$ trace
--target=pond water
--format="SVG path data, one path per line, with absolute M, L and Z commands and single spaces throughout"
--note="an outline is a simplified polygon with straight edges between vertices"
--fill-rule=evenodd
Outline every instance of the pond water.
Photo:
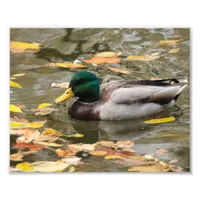
M 34 53 L 10 53 L 10 75 L 21 73 L 26 73 L 24 77 L 19 77 L 15 80 L 22 86 L 23 89 L 11 88 L 10 101 L 13 104 L 24 104 L 26 112 L 22 117 L 32 121 L 48 119 L 45 127 L 52 128 L 66 134 L 80 133 L 84 134 L 84 138 L 79 138 L 71 139 L 70 143 L 94 143 L 101 140 L 132 140 L 135 144 L 134 149 L 140 153 L 150 153 L 167 162 L 174 159 L 179 160 L 178 164 L 186 171 L 190 171 L 190 98 L 189 87 L 181 94 L 177 102 L 177 105 L 168 111 L 159 115 L 159 117 L 168 116 L 176 116 L 175 122 L 150 125 L 144 124 L 144 119 L 116 121 L 87 122 L 72 119 L 68 116 L 67 111 L 70 101 L 58 107 L 58 111 L 47 116 L 35 116 L 29 110 L 36 107 L 40 104 L 45 102 L 52 103 L 66 89 L 58 88 L 52 88 L 51 83 L 69 82 L 72 76 L 82 69 L 67 69 L 44 67 L 44 65 L 50 62 L 59 62 L 81 60 L 91 57 L 97 53 L 108 51 L 122 52 L 121 58 L 121 62 L 117 64 L 105 64 L 98 66 L 88 65 L 87 70 L 96 73 L 102 82 L 107 82 L 111 80 L 130 79 L 149 79 L 153 77 L 162 78 L 167 78 L 190 79 L 190 33 L 188 29 L 119 29 L 114 29 L 10 29 L 10 41 L 16 41 L 39 42 L 42 46 L 41 51 Z M 87 161 L 85 165 L 77 166 L 77 171 L 127 171 L 127 168 L 119 166 L 111 162 L 103 162 L 103 158 L 92 156 L 84 159 Z M 30 162 L 42 160 L 49 160 L 56 161 L 58 159 L 55 153 L 46 149 L 24 157 L 24 160 Z M 157 55 L 162 55 L 159 59 L 151 61 L 126 61 L 125 58 L 131 55 Z M 159 45 L 159 40 L 176 40 L 181 38 L 181 42 L 171 46 L 163 45 Z M 131 74 L 124 74 L 110 71 L 106 66 L 113 67 L 118 67 L 128 70 Z M 10 144 L 11 153 L 18 152 L 13 146 L 16 140 L 16 136 L 11 136 Z M 161 155 L 156 153 L 157 148 L 166 149 L 170 152 Z M 168 53 L 169 49 L 180 48 L 179 52 L 175 53 Z M 15 165 L 17 162 L 12 161 L 10 165 Z

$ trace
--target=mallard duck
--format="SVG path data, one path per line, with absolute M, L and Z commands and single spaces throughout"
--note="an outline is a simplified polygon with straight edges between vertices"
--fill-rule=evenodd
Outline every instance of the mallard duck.
M 95 74 L 86 71 L 82 71 L 75 74 L 72 78 L 68 89 L 59 97 L 55 101 L 56 104 L 63 102 L 68 99 L 72 97 L 77 97 L 76 101 L 69 107 L 68 114 L 73 118 L 81 120 L 116 120 L 145 117 L 153 115 L 158 113 L 165 109 L 173 106 L 181 93 L 187 86 L 187 82 L 180 82 L 176 79 L 150 80 L 127 80 L 113 81 L 108 83 L 102 84 L 100 90 L 100 83 L 98 78 Z

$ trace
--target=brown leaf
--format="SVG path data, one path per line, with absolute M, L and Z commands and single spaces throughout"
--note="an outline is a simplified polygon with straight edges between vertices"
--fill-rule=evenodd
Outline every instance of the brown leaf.
M 69 145 L 68 146 L 69 150 L 73 152 L 75 154 L 80 151 L 82 151 L 82 149 L 81 144 L 71 144 Z
M 29 123 L 29 121 L 23 118 L 19 118 L 16 116 L 12 116 L 14 117 L 10 117 L 10 121 L 20 122 L 25 123 Z
M 132 148 L 134 146 L 134 142 L 130 141 L 117 141 L 116 146 L 118 148 L 123 148 L 121 149 L 128 148 Z
M 58 149 L 57 148 L 56 153 L 59 157 L 66 157 L 74 155 L 74 154 L 71 150 L 67 149 L 66 150 Z
M 161 172 L 163 171 L 161 165 L 157 164 L 153 165 L 149 165 L 139 166 L 134 166 L 128 169 L 128 171 L 137 172 Z
M 99 144 L 103 146 L 111 148 L 111 147 L 115 147 L 115 143 L 112 141 L 100 141 L 96 144 Z
M 17 138 L 16 142 L 19 143 L 29 143 L 33 141 L 34 140 L 35 140 L 40 137 L 40 132 L 38 130 L 26 129 L 26 131 L 24 131 L 23 136 L 22 136 L 18 138 Z
M 42 145 L 32 144 L 21 143 L 17 143 L 13 146 L 17 148 L 23 149 L 27 148 L 32 151 L 36 151 L 40 150 L 44 148 Z
M 80 64 L 76 64 L 71 62 L 65 62 L 63 63 L 49 63 L 44 66 L 47 66 L 54 67 L 69 68 L 75 69 L 80 68 L 88 68 L 85 66 Z
M 174 164 L 178 162 L 178 160 L 176 159 L 172 160 L 168 163 L 170 164 Z
M 57 109 L 53 108 L 45 107 L 46 108 L 41 108 L 31 109 L 32 113 L 33 111 L 35 115 L 47 115 L 55 111 Z
M 156 153 L 159 154 L 164 154 L 168 152 L 168 150 L 166 149 L 156 149 Z
M 96 64 L 99 65 L 97 64 L 112 63 L 120 63 L 120 59 L 116 57 L 107 57 L 95 56 L 90 59 L 83 60 L 84 62 L 92 64 Z
M 90 154 L 94 156 L 103 156 L 107 155 L 107 152 L 105 151 L 90 151 Z
M 127 70 L 122 69 L 114 67 L 108 67 L 110 70 L 118 73 L 130 74 L 131 73 Z

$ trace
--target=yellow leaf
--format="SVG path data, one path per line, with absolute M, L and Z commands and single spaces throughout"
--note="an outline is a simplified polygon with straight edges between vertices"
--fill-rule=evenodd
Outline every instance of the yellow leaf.
M 15 41 L 11 41 L 10 44 L 10 50 L 13 52 L 17 53 L 30 52 L 36 52 L 40 51 L 40 44 L 38 43 L 21 42 Z
M 38 144 L 45 146 L 56 147 L 60 147 L 64 145 L 55 143 L 46 142 L 41 142 L 37 141 L 33 143 Z
M 122 69 L 114 67 L 107 67 L 112 71 L 126 74 L 130 74 L 131 73 L 127 70 Z
M 18 107 L 12 104 L 10 104 L 10 111 L 13 112 L 23 113 L 21 109 Z
M 25 162 L 21 163 L 20 163 L 16 165 L 16 168 L 21 170 L 24 171 L 31 171 L 35 168 L 29 164 L 31 163 Z
M 47 103 L 43 103 L 38 106 L 39 109 L 42 108 L 48 107 L 52 105 L 53 104 Z
M 180 49 L 178 48 L 173 48 L 175 49 L 171 49 L 167 52 L 170 53 L 178 53 Z
M 18 73 L 20 74 L 15 74 L 12 76 L 17 77 L 24 76 L 26 74 L 24 73 Z
M 160 58 L 160 56 L 156 56 L 144 55 L 145 56 L 131 55 L 133 56 L 129 56 L 128 55 L 127 60 L 133 61 L 137 61 L 135 60 L 140 61 L 150 61 L 155 60 L 159 58 Z
M 153 119 L 145 121 L 144 122 L 144 123 L 149 124 L 154 124 L 165 123 L 175 121 L 175 117 L 171 116 L 172 117 L 163 118 Z
M 69 172 L 74 172 L 75 171 L 75 167 L 73 166 L 71 166 L 68 171 Z
M 76 133 L 77 134 L 69 135 L 71 134 L 65 136 L 70 137 L 84 137 L 84 134 Z
M 64 134 L 57 131 L 51 128 L 46 128 L 43 132 L 42 134 L 45 135 L 50 135 L 63 136 Z
M 97 54 L 94 56 L 105 57 L 111 57 L 120 56 L 121 54 L 121 52 L 102 52 Z
M 16 82 L 12 81 L 10 81 L 10 87 L 22 88 L 21 85 Z
M 183 40 L 180 39 L 178 40 L 162 40 L 160 41 L 160 45 L 170 45 L 168 46 L 173 45 L 179 43 Z
M 88 68 L 85 66 L 80 64 L 76 64 L 71 62 L 66 62 L 62 63 L 49 63 L 44 66 L 56 67 L 69 68 L 76 68 L 74 69 L 79 68 Z
M 95 56 L 89 59 L 83 60 L 84 62 L 98 65 L 98 64 L 111 63 L 120 63 L 120 59 L 117 57 L 107 57 Z
M 121 156 L 113 155 L 109 155 L 105 157 L 106 160 L 115 159 L 125 159 Z
M 28 123 L 28 127 L 35 128 L 39 128 L 43 126 L 46 122 L 46 120 L 44 121 L 40 121 Z

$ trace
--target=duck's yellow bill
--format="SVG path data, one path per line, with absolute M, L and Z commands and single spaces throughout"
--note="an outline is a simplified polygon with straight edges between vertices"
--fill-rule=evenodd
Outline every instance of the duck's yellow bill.
M 62 95 L 57 98 L 56 97 L 55 103 L 57 104 L 62 102 L 74 96 L 74 94 L 71 88 L 68 88 Z

